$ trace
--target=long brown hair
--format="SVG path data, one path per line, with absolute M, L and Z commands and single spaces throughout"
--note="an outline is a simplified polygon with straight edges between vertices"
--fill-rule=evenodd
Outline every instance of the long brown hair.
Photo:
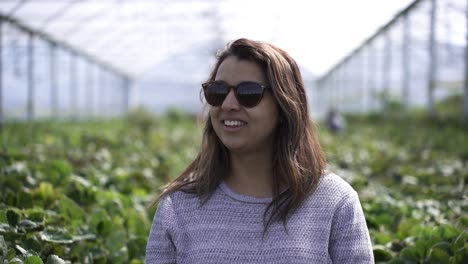
M 264 212 L 264 233 L 273 221 L 281 220 L 285 226 L 289 214 L 299 207 L 308 195 L 315 190 L 325 167 L 325 159 L 315 133 L 314 126 L 309 116 L 308 104 L 303 81 L 300 71 L 295 61 L 283 50 L 270 44 L 246 39 L 238 39 L 225 47 L 222 51 L 217 54 L 217 62 L 209 77 L 209 81 L 214 80 L 220 64 L 229 56 L 234 56 L 241 60 L 247 60 L 255 63 L 261 67 L 269 83 L 274 97 L 278 104 L 280 113 L 279 124 L 275 132 L 273 163 L 273 199 Z M 195 159 L 185 170 L 181 175 L 168 184 L 160 195 L 153 201 L 152 205 L 156 204 L 165 196 L 179 190 L 186 192 L 196 193 L 200 199 L 202 205 L 206 202 L 217 187 L 225 175 L 228 175 L 231 168 L 229 152 L 217 136 L 208 116 L 205 124 L 200 152 Z M 280 183 L 285 183 L 288 189 L 280 194 Z

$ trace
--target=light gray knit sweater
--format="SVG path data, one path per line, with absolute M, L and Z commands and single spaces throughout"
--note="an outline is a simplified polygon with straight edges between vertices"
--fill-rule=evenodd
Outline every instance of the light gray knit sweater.
M 193 194 L 189 194 L 179 191 L 165 197 L 161 202 L 155 215 L 146 250 L 146 264 L 179 263 L 201 263 L 205 264 L 240 263 L 275 264 L 298 263 L 374 263 L 370 238 L 361 206 L 357 194 L 348 183 L 335 174 L 327 174 L 322 178 L 318 187 L 291 216 L 287 223 L 287 233 L 281 222 L 276 222 L 270 226 L 264 239 L 262 239 L 263 225 L 263 213 L 271 198 L 258 198 L 242 195 L 231 190 L 225 183 L 221 183 L 207 203 L 200 207 L 198 198 Z

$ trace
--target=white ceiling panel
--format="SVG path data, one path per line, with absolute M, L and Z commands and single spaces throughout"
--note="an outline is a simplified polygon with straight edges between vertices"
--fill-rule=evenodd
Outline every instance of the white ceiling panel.
M 62 42 L 87 55 L 109 64 L 133 78 L 145 73 L 141 69 L 146 69 L 152 64 L 168 56 L 168 51 L 180 47 L 179 43 L 190 43 L 197 40 L 199 36 L 209 34 L 211 19 L 207 19 L 207 15 L 212 14 L 213 2 L 209 0 L 189 1 L 120 0 L 0 0 L 0 11 L 2 15 L 9 16 L 35 31 L 46 33 L 53 39 Z
M 80 53 L 107 64 L 131 77 L 137 78 L 144 75 L 149 66 L 171 58 L 175 54 L 180 54 L 195 45 L 217 49 L 227 41 L 241 37 L 245 37 L 273 42 L 290 52 L 302 65 L 319 74 L 326 70 L 338 60 L 346 55 L 413 0 L 358 0 L 348 1 L 338 0 L 316 1 L 294 0 L 106 0 L 0 0 L 0 14 L 28 27 L 37 32 L 43 32 L 52 39 L 75 49 Z M 461 19 L 456 19 L 452 13 L 449 19 L 452 35 L 443 37 L 464 43 L 465 22 L 460 28 L 458 20 L 463 20 L 466 7 L 466 0 L 439 0 L 443 4 L 441 10 L 457 9 Z M 420 6 L 421 20 L 417 15 L 410 18 L 418 32 L 424 32 L 427 28 L 426 3 Z M 7 35 L 5 39 L 16 38 Z

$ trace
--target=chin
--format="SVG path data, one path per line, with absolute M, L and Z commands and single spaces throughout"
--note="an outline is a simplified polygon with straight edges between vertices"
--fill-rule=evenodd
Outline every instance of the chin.
M 245 145 L 241 143 L 237 142 L 223 142 L 223 145 L 231 152 L 241 152 L 245 149 Z

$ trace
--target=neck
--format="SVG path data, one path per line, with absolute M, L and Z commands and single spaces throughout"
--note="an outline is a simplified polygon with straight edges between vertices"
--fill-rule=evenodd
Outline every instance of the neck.
M 226 180 L 226 184 L 235 191 L 242 194 L 257 197 L 272 197 L 273 195 L 272 151 L 262 151 L 261 153 L 257 152 L 253 153 L 231 153 L 231 172 Z

